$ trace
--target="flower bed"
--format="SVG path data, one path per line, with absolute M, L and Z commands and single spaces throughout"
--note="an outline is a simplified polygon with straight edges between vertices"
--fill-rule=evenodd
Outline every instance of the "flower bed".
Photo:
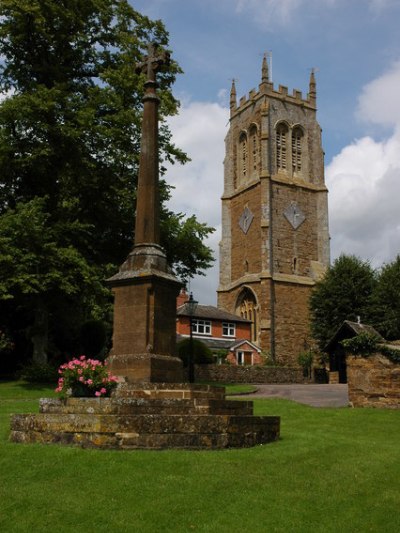
M 108 397 L 118 384 L 118 377 L 110 374 L 105 363 L 95 359 L 88 359 L 83 355 L 60 366 L 58 372 L 60 376 L 58 380 L 58 387 L 54 390 L 64 398 L 69 396 L 74 397 Z

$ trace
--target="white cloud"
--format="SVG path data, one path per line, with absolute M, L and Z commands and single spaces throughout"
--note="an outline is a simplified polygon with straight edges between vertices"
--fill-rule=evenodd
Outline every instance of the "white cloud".
M 387 72 L 364 87 L 359 99 L 358 115 L 365 120 L 378 124 L 392 126 L 392 133 L 384 140 L 375 140 L 369 136 L 356 140 L 350 145 L 346 147 L 335 157 L 327 168 L 326 175 L 329 191 L 330 231 L 332 238 L 332 257 L 336 257 L 341 253 L 353 253 L 365 259 L 369 259 L 375 267 L 391 260 L 400 252 L 400 213 L 399 209 L 400 187 L 400 107 L 398 102 L 397 91 L 400 81 L 400 61 Z
M 396 126 L 400 125 L 400 100 L 399 96 L 400 78 L 400 60 L 391 66 L 391 68 L 380 77 L 372 81 L 364 87 L 359 99 L 357 114 L 363 120 L 386 126 Z
M 289 22 L 294 12 L 297 11 L 304 0 L 236 0 L 236 12 L 241 13 L 246 12 L 251 14 L 259 21 L 265 22 L 274 21 L 284 25 Z
M 191 162 L 183 166 L 169 166 L 166 176 L 167 181 L 175 187 L 169 206 L 176 212 L 183 212 L 189 216 L 195 214 L 200 221 L 217 228 L 216 232 L 210 237 L 207 243 L 214 251 L 216 259 L 214 267 L 206 272 L 206 277 L 201 276 L 194 279 L 191 284 L 191 289 L 197 298 L 204 304 L 216 302 L 216 291 L 218 284 L 218 245 L 220 238 L 220 199 L 223 189 L 223 177 L 224 139 L 226 134 L 229 114 L 228 109 L 217 103 L 197 102 L 185 101 L 182 106 L 179 115 L 171 118 L 169 122 L 175 143 L 189 155 Z
M 254 18 L 256 22 L 263 25 L 269 23 L 285 26 L 292 22 L 298 22 L 298 17 L 294 18 L 300 10 L 324 9 L 327 7 L 333 7 L 342 4 L 348 3 L 348 0 L 236 0 L 236 11 L 241 14 L 248 13 Z M 366 0 L 367 7 L 375 14 L 378 15 L 386 9 L 396 5 L 397 0 Z
M 397 5 L 395 4 L 399 1 L 397 0 L 370 0 L 370 7 L 371 11 L 375 14 L 378 14 L 384 10 Z

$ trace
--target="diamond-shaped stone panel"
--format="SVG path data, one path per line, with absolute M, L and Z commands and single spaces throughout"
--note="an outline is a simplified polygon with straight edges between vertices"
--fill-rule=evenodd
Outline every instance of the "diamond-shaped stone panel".
M 286 218 L 295 230 L 303 223 L 306 217 L 298 205 L 297 202 L 290 202 L 292 203 L 288 206 L 284 212 L 284 214 Z
M 242 230 L 246 235 L 248 231 L 253 220 L 254 216 L 250 209 L 246 206 L 239 220 L 239 225 Z

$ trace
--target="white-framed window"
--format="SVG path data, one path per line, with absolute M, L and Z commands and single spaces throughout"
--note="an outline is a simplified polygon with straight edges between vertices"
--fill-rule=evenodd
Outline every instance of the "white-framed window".
M 193 319 L 192 322 L 192 332 L 198 334 L 211 335 L 211 321 L 204 320 L 198 319 Z
M 235 337 L 235 323 L 223 322 L 222 325 L 222 332 L 223 336 L 234 337 Z
M 244 365 L 244 352 L 242 351 L 238 351 L 236 355 L 237 359 L 237 364 L 240 365 Z

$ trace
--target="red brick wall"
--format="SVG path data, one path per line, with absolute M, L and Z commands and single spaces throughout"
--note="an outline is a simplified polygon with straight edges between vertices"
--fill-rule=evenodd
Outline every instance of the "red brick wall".
M 235 337 L 223 337 L 222 330 L 222 323 L 229 321 L 212 320 L 212 337 L 219 338 L 224 338 L 229 339 L 229 338 L 241 340 L 244 339 L 250 339 L 251 333 L 251 325 L 248 323 L 236 323 Z M 183 335 L 190 335 L 190 321 L 189 317 L 183 316 L 178 316 L 177 319 L 177 326 L 176 330 L 178 334 Z M 196 334 L 196 338 L 201 338 L 201 335 Z M 204 335 L 204 337 L 209 337 L 208 335 Z

